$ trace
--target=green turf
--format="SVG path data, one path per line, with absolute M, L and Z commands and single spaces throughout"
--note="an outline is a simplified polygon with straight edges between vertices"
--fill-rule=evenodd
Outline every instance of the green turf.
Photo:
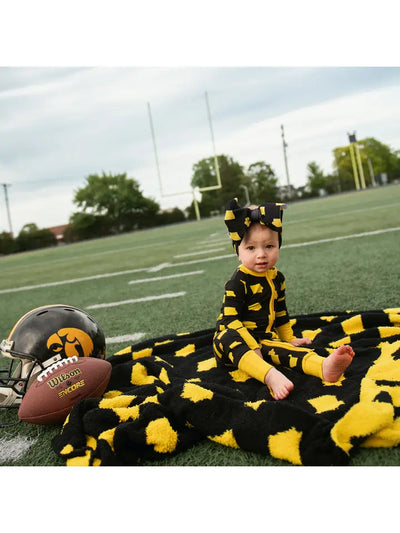
M 174 332 L 193 331 L 213 327 L 220 307 L 224 284 L 238 263 L 220 216 L 213 218 L 48 249 L 0 257 L 0 339 L 5 338 L 18 318 L 34 307 L 55 303 L 67 303 L 87 310 L 100 322 L 107 337 L 142 332 L 147 339 Z M 391 231 L 379 234 L 296 247 L 290 246 L 295 244 L 400 227 L 400 184 L 386 187 L 290 204 L 284 215 L 284 239 L 278 266 L 285 274 L 287 281 L 287 303 L 291 315 L 348 309 L 365 310 L 400 306 L 399 259 L 400 231 Z M 165 465 L 282 465 L 287 463 L 270 458 L 224 447 L 211 442 L 204 442 L 178 455 L 165 460 Z M 0 430 L 0 440 L 21 434 L 38 440 L 29 452 L 12 465 L 63 465 L 51 450 L 50 439 L 59 429 L 52 427 L 38 427 L 20 423 Z M 352 465 L 400 465 L 399 449 L 374 450 L 361 450 L 352 461 Z M 162 300 L 89 310 L 90 305 L 185 291 L 185 296 Z M 118 275 L 13 292 L 3 292 L 14 288 L 57 282 L 110 273 Z M 130 285 L 128 281 L 198 271 L 205 273 L 185 277 Z M 150 268 L 165 263 L 175 264 L 190 261 L 194 263 L 167 267 L 155 272 L 143 271 L 120 274 L 125 271 Z M 6 413 L 0 411 L 0 423 L 16 421 L 16 412 Z M 123 347 L 126 343 L 107 345 L 108 356 Z M 230 257 L 209 261 L 201 260 L 225 255 Z M 204 252 L 184 257 L 174 256 Z

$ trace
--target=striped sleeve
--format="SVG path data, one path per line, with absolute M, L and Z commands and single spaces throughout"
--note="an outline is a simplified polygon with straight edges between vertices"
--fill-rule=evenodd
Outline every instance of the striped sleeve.
M 245 281 L 239 273 L 237 273 L 225 284 L 225 291 L 220 315 L 218 318 L 218 329 L 233 329 L 238 332 L 247 346 L 252 350 L 258 348 L 259 344 L 244 325 L 241 318 L 246 307 L 246 296 L 247 290 Z

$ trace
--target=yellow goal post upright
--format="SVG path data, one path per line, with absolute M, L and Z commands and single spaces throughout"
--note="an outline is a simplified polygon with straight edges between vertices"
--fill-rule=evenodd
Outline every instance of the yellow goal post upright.
M 158 177 L 161 197 L 175 196 L 185 194 L 192 194 L 195 210 L 197 220 L 200 220 L 200 212 L 196 195 L 197 192 L 201 192 L 215 190 L 222 188 L 221 179 L 219 169 L 218 159 L 216 153 L 214 137 L 210 110 L 207 92 L 205 92 L 205 97 L 209 122 L 214 155 L 214 163 L 217 181 L 217 184 L 212 186 L 200 188 L 193 188 L 189 191 L 185 191 L 177 193 L 165 193 L 163 189 L 161 176 L 159 162 L 157 152 L 157 148 L 153 123 L 150 102 L 147 103 L 150 126 L 153 143 L 153 146 Z
M 348 133 L 349 143 L 349 149 L 351 161 L 353 169 L 353 172 L 356 188 L 358 190 L 367 188 L 366 187 L 365 179 L 364 175 L 360 153 L 358 145 L 356 138 L 355 132 L 352 134 Z M 356 171 L 358 166 L 358 172 Z

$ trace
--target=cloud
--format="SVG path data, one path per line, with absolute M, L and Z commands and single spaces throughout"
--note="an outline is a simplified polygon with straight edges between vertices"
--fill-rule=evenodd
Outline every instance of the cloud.
M 245 167 L 258 160 L 269 162 L 282 182 L 286 182 L 281 133 L 281 123 L 285 128 L 289 169 L 292 183 L 297 186 L 305 183 L 307 163 L 314 160 L 327 172 L 332 171 L 332 149 L 347 144 L 347 132 L 356 130 L 358 138 L 374 137 L 396 149 L 400 146 L 400 140 L 396 125 L 399 121 L 400 68 L 246 68 L 161 68 L 145 67 L 137 68 L 0 68 L 0 111 L 2 118 L 0 125 L 0 181 L 12 184 L 9 193 L 13 225 L 16 232 L 27 222 L 36 222 L 40 228 L 65 223 L 74 209 L 72 202 L 73 191 L 84 184 L 84 178 L 91 173 L 124 172 L 138 180 L 145 195 L 153 197 L 164 207 L 186 207 L 192 200 L 191 195 L 161 197 L 147 107 L 150 102 L 164 192 L 170 194 L 189 190 L 193 165 L 202 158 L 214 156 L 205 96 L 208 92 L 216 150 L 231 156 Z M 0 209 L 0 232 L 8 227 L 4 209 Z

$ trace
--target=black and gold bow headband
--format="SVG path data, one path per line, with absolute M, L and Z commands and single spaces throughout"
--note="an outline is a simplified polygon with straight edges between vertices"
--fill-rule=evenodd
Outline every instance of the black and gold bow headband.
M 266 226 L 272 230 L 278 232 L 279 238 L 279 246 L 281 246 L 282 238 L 282 225 L 283 211 L 287 206 L 282 203 L 266 203 L 253 209 L 248 207 L 240 207 L 236 198 L 227 203 L 224 220 L 234 247 L 237 252 L 245 233 L 252 223 L 257 222 Z

